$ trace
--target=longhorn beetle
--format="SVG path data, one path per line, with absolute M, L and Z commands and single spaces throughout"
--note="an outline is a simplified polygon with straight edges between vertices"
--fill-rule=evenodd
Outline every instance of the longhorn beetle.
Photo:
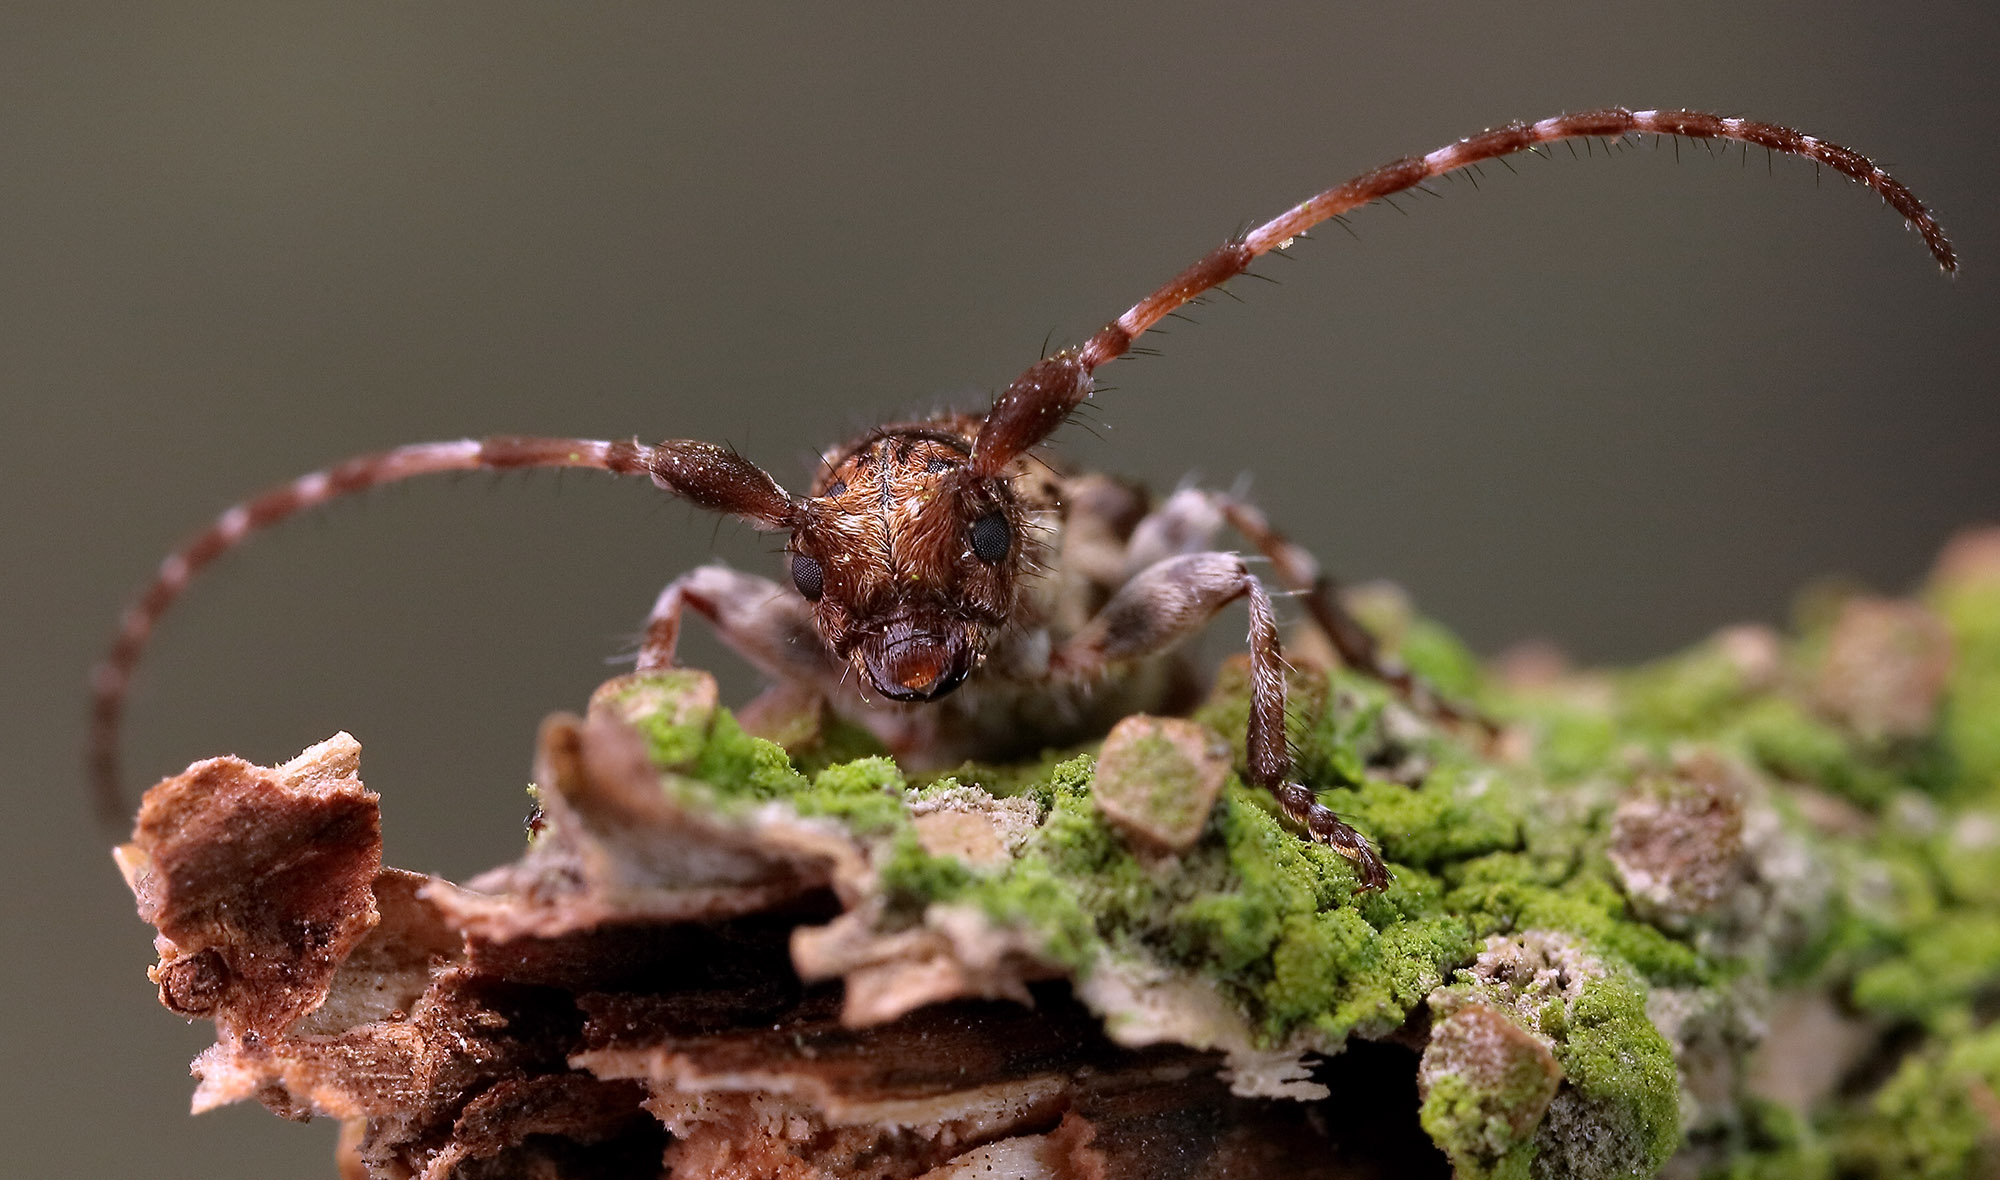
M 641 670 L 671 667 L 684 613 L 705 616 L 728 645 L 776 682 L 763 700 L 822 701 L 874 731 L 899 757 L 937 764 L 1087 738 L 1121 714 L 1185 701 L 1187 676 L 1170 652 L 1236 598 L 1248 600 L 1251 702 L 1246 742 L 1248 774 L 1306 834 L 1348 856 L 1365 888 L 1385 888 L 1390 873 L 1369 842 L 1294 780 L 1284 732 L 1286 672 L 1269 593 L 1237 554 L 1211 548 L 1225 524 L 1266 557 L 1279 584 L 1299 596 L 1342 658 L 1436 715 L 1465 719 L 1386 654 L 1347 611 L 1315 560 L 1240 498 L 1188 489 L 1153 507 L 1135 487 L 1098 475 L 1057 472 L 1033 453 L 1092 394 L 1094 375 L 1161 319 L 1327 220 L 1459 169 L 1562 140 L 1658 135 L 1738 142 L 1805 158 L 1870 187 L 1914 227 L 1945 272 L 1956 271 L 1954 247 L 1914 193 L 1857 152 L 1778 125 L 1695 112 L 1605 109 L 1507 125 L 1362 173 L 1221 244 L 1084 341 L 1033 363 L 980 414 L 951 413 L 883 426 L 827 452 L 807 495 L 793 494 L 745 457 L 711 443 L 675 439 L 655 445 L 562 438 L 498 437 L 417 444 L 351 458 L 238 503 L 169 557 L 124 615 L 115 641 L 94 674 L 91 763 L 99 804 L 109 818 L 119 814 L 117 731 L 130 678 L 153 628 L 195 574 L 253 533 L 335 498 L 415 476 L 452 471 L 575 466 L 640 477 L 697 505 L 788 536 L 789 586 L 713 564 L 694 569 L 665 587 L 649 616 L 637 663 Z

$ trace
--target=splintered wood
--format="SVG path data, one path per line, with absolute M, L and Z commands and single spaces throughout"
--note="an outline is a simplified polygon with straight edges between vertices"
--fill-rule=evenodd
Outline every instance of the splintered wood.
M 957 962 L 951 944 L 859 957 L 845 968 L 875 998 L 858 1007 L 839 978 L 807 981 L 795 963 L 836 941 L 844 908 L 865 895 L 866 858 L 843 830 L 771 809 L 725 820 L 674 804 L 633 733 L 605 708 L 585 719 L 557 717 L 544 727 L 538 776 L 546 823 L 521 860 L 461 885 L 381 866 L 377 799 L 357 779 L 359 746 L 343 734 L 276 770 L 225 758 L 200 763 L 149 791 L 133 840 L 116 853 L 162 955 L 153 976 L 169 1009 L 214 1021 L 219 1039 L 195 1061 L 197 1110 L 251 1098 L 286 1117 L 342 1119 L 342 1174 L 404 1180 L 510 1176 L 977 1178 L 1342 1177 L 1400 1174 L 1441 1163 L 1413 1120 L 1415 1054 L 1398 1046 L 1366 1045 L 1322 1071 L 1335 1094 L 1313 1103 L 1232 1095 L 1220 1055 L 1166 1044 L 1134 1050 L 1114 1045 L 1048 966 L 1018 955 Z M 1398 1058 L 1388 1076 L 1409 1076 L 1408 1093 L 1381 1084 L 1383 1053 Z M 1376 1080 L 1343 1084 L 1344 1071 L 1365 1070 Z

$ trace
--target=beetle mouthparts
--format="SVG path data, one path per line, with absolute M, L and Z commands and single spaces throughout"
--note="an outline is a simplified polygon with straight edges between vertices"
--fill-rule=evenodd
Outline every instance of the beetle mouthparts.
M 861 652 L 863 665 L 875 689 L 888 699 L 910 702 L 933 701 L 946 695 L 963 682 L 974 664 L 972 648 L 957 632 L 933 633 L 896 628 L 863 641 Z

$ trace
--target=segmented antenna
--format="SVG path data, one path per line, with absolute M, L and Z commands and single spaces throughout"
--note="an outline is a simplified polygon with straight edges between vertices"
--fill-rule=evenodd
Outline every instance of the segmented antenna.
M 355 457 L 272 488 L 223 512 L 213 523 L 163 560 L 151 581 L 124 612 L 113 645 L 93 671 L 89 764 L 97 810 L 108 825 L 125 818 L 120 788 L 118 733 L 132 674 L 156 625 L 197 573 L 242 543 L 248 536 L 336 498 L 418 476 L 455 471 L 486 470 L 501 471 L 534 467 L 573 467 L 599 469 L 621 475 L 652 475 L 656 449 L 636 443 L 556 438 L 498 437 L 417 444 Z
M 1136 337 L 1199 294 L 1244 272 L 1255 257 L 1286 246 L 1296 237 L 1323 222 L 1455 170 L 1559 140 L 1582 138 L 1614 138 L 1636 133 L 1738 141 L 1815 161 L 1872 189 L 1923 236 L 1924 243 L 1945 273 L 1956 272 L 1956 251 L 1936 219 L 1908 187 L 1856 151 L 1780 125 L 1691 111 L 1631 111 L 1614 108 L 1555 116 L 1533 123 L 1513 123 L 1466 138 L 1421 157 L 1406 157 L 1363 174 L 1313 197 L 1209 253 L 1094 335 L 1079 351 L 1085 372 L 1128 351 Z
M 990 478 L 1059 428 L 1093 392 L 1092 372 L 1101 365 L 1133 351 L 1138 336 L 1192 300 L 1242 274 L 1257 257 L 1281 248 L 1317 225 L 1455 170 L 1561 140 L 1615 138 L 1636 133 L 1738 141 L 1809 159 L 1868 186 L 1919 231 L 1933 256 L 1947 273 L 1956 271 L 1955 250 L 1934 217 L 1908 188 L 1858 152 L 1779 125 L 1690 111 L 1639 111 L 1608 109 L 1556 116 L 1533 123 L 1514 123 L 1460 140 L 1421 157 L 1407 157 L 1375 169 L 1317 195 L 1213 249 L 1077 347 L 1042 358 L 995 398 L 976 443 L 971 470 Z

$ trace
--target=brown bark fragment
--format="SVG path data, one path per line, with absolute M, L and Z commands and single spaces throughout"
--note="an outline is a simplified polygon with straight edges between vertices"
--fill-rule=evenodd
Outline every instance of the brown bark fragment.
M 1105 740 L 1098 759 L 1092 797 L 1104 814 L 1143 849 L 1160 854 L 1184 851 L 1198 840 L 1232 764 L 1231 749 L 1206 727 L 1184 719 L 1136 715 L 1119 722 Z
M 323 1001 L 336 967 L 378 919 L 371 886 L 380 866 L 380 836 L 375 797 L 354 776 L 360 747 L 343 733 L 282 767 L 268 770 L 231 757 L 206 760 L 152 788 L 144 798 L 131 842 L 117 849 L 116 858 L 137 899 L 141 917 L 158 927 L 161 962 L 150 974 L 160 986 L 162 1003 L 183 1015 L 208 1017 L 232 1032 L 274 1034 Z
M 1484 1158 L 1496 1159 L 1527 1138 L 1540 1122 L 1563 1079 L 1562 1071 L 1546 1043 L 1491 1005 L 1471 999 L 1435 1024 L 1418 1071 L 1419 1092 L 1426 1096 L 1440 1077 L 1455 1077 L 1479 1097 L 1479 1123 L 1487 1126 L 1488 1141 L 1478 1145 Z
M 1367 1086 L 1330 1100 L 1244 1098 L 1229 1092 L 1223 1054 L 1171 1045 L 1119 1046 L 1021 937 L 975 911 L 937 905 L 898 935 L 853 922 L 871 870 L 863 848 L 827 824 L 771 812 L 695 812 L 673 778 L 654 769 L 608 693 L 585 720 L 554 718 L 544 730 L 538 778 L 548 822 L 521 861 L 461 886 L 379 866 L 375 799 L 353 779 L 357 749 L 344 737 L 277 771 L 218 759 L 154 790 L 134 842 L 118 853 L 145 914 L 163 924 L 161 986 L 169 1006 L 217 1020 L 219 1041 L 197 1059 L 197 1108 L 253 1098 L 287 1118 L 338 1117 L 344 1124 L 337 1162 L 343 1178 L 470 1180 L 504 1177 L 864 1177 L 875 1180 L 1013 1175 L 1088 1180 L 1283 1176 L 1290 1180 L 1402 1173 L 1360 1161 L 1437 1162 L 1414 1122 L 1412 1095 L 1382 1099 L 1379 1065 L 1363 1064 Z M 942 792 L 921 803 L 924 839 L 975 864 L 1034 826 L 1034 804 Z M 794 962 L 842 983 L 802 981 Z M 1330 1070 L 1363 1056 L 1352 1048 Z
M 1875 741 L 1920 738 L 1931 731 L 1950 675 L 1952 659 L 1950 636 L 1942 620 L 1917 602 L 1858 596 L 1843 604 L 1816 679 L 1815 696 L 1820 708 L 1864 739 Z
M 1742 879 L 1745 867 L 1743 784 L 1738 781 L 1741 772 L 1711 753 L 1682 758 L 1671 774 L 1644 778 L 1616 810 L 1608 855 L 1626 891 L 1639 907 L 1658 916 L 1687 919 L 1718 907 Z

